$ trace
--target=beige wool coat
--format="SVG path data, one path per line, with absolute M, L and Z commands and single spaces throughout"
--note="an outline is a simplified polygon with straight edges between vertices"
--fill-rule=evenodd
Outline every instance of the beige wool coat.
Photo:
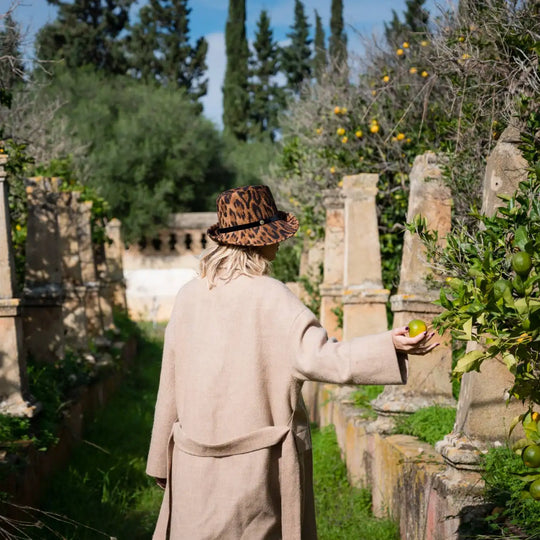
M 315 317 L 283 283 L 266 276 L 254 277 L 242 276 L 209 289 L 205 279 L 195 278 L 179 290 L 166 332 L 159 388 L 147 465 L 148 475 L 168 479 L 154 536 L 155 540 L 316 540 L 313 499 L 309 421 L 301 395 L 302 383 L 307 380 L 344 384 L 398 384 L 407 382 L 407 359 L 396 355 L 390 332 L 339 342 L 330 339 Z

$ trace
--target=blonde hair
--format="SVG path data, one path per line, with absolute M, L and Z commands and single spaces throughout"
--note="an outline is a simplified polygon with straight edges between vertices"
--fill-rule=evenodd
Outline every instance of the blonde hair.
M 245 275 L 251 277 L 265 275 L 270 271 L 271 264 L 259 251 L 256 247 L 246 246 L 238 246 L 216 245 L 203 252 L 200 261 L 200 278 L 206 277 L 210 288 L 216 287 L 218 279 L 228 282 L 240 275 Z

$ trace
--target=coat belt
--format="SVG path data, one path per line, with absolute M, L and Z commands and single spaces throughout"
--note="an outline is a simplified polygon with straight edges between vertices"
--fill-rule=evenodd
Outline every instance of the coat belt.
M 173 451 L 175 447 L 187 454 L 202 457 L 224 457 L 252 452 L 273 446 L 282 443 L 282 456 L 279 461 L 281 501 L 281 514 L 282 540 L 301 540 L 301 501 L 300 470 L 297 451 L 293 433 L 290 426 L 267 426 L 223 443 L 213 445 L 201 443 L 188 437 L 183 430 L 179 422 L 174 422 L 170 435 L 167 456 L 168 461 L 167 472 L 167 483 L 165 496 L 169 499 L 165 503 L 169 508 L 169 513 L 167 531 L 167 538 L 170 538 L 170 516 L 172 508 L 172 491 L 171 480 Z

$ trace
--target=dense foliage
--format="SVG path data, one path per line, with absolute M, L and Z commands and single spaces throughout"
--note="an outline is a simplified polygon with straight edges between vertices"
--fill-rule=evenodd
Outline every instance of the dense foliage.
M 153 81 L 165 86 L 181 88 L 195 101 L 206 95 L 208 86 L 206 58 L 209 45 L 204 37 L 199 37 L 193 46 L 190 41 L 189 17 L 192 9 L 188 7 L 188 0 L 153 0 L 142 6 L 139 12 L 139 20 L 131 27 L 127 43 L 127 55 L 131 74 L 147 83 Z
M 125 238 L 129 240 L 137 239 L 166 224 L 170 213 L 189 210 L 198 211 L 210 209 L 218 192 L 229 186 L 231 176 L 224 164 L 222 139 L 213 125 L 198 114 L 197 107 L 186 94 L 177 89 L 136 82 L 127 77 L 106 77 L 90 69 L 58 74 L 46 93 L 41 92 L 42 105 L 46 106 L 45 97 L 51 101 L 59 100 L 64 104 L 55 115 L 55 120 L 48 128 L 53 135 L 61 131 L 64 138 L 69 140 L 76 175 L 79 181 L 92 187 L 107 201 L 112 215 L 122 220 Z
M 127 26 L 129 18 L 129 9 L 135 0 L 74 0 L 70 3 L 59 0 L 47 0 L 51 4 L 58 7 L 57 19 L 46 25 L 40 30 L 36 39 L 36 50 L 40 59 L 50 61 L 54 60 L 69 68 L 77 68 L 89 65 L 108 73 L 124 74 L 128 66 L 121 35 Z M 50 64 L 47 68 L 54 69 L 55 64 Z
M 540 536 L 540 512 L 538 512 L 538 502 L 529 497 L 524 497 L 523 488 L 531 482 L 527 478 L 530 474 L 531 470 L 524 465 L 520 456 L 507 447 L 493 448 L 485 455 L 484 464 L 485 469 L 482 476 L 485 481 L 485 492 L 487 500 L 492 503 L 494 507 L 490 516 L 486 521 L 483 533 L 489 532 L 493 536 L 484 536 L 488 538 L 512 538 L 512 534 L 519 533 L 521 538 L 536 538 Z

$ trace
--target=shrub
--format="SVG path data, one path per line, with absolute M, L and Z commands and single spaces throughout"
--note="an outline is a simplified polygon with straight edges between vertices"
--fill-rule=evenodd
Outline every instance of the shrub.
M 522 492 L 524 485 L 522 477 L 531 471 L 523 464 L 520 456 L 507 447 L 491 448 L 484 458 L 484 472 L 482 476 L 485 482 L 485 498 L 495 506 L 496 510 L 487 520 L 493 531 L 502 532 L 503 537 L 508 538 L 508 528 L 513 525 L 522 529 L 523 537 L 530 538 L 540 538 L 540 503 L 530 498 L 524 498 Z
M 419 410 L 407 416 L 397 418 L 395 432 L 396 433 L 406 434 L 415 436 L 433 446 L 437 441 L 443 440 L 444 436 L 451 432 L 455 423 L 456 409 L 452 408 L 436 406 L 431 406 Z

